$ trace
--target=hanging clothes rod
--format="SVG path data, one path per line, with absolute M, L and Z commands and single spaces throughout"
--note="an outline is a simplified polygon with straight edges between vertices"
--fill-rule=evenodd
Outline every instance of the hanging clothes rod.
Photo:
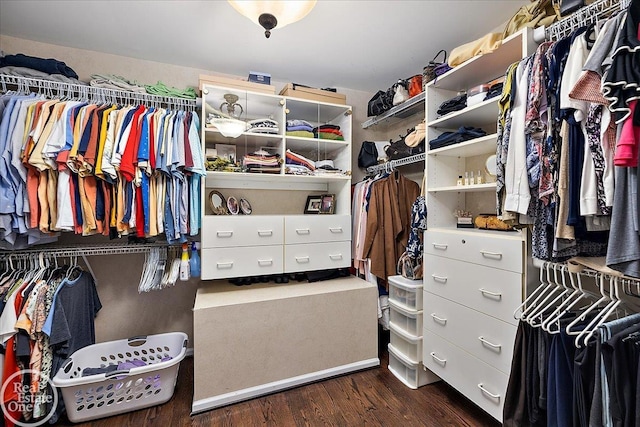
M 545 28 L 545 36 L 547 40 L 559 40 L 569 35 L 577 28 L 591 24 L 602 18 L 606 18 L 617 12 L 621 11 L 629 7 L 631 0 L 598 0 L 593 3 L 580 9 L 567 17 Z
M 20 250 L 0 252 L 0 258 L 4 258 L 8 257 L 17 258 L 34 254 L 43 253 L 48 256 L 58 257 L 85 256 L 118 255 L 125 254 L 148 253 L 154 248 L 179 248 L 181 245 L 170 245 L 166 243 L 155 243 L 151 244 L 131 244 L 127 245 L 117 244 L 109 244 L 90 246 L 92 245 L 83 245 L 63 247 L 50 247 L 32 248 Z
M 380 171 L 390 171 L 394 169 L 398 166 L 406 165 L 416 163 L 425 160 L 425 153 L 421 153 L 415 155 L 400 159 L 394 160 L 368 167 L 367 169 L 367 173 L 374 174 Z
M 96 87 L 88 85 L 83 85 L 4 74 L 0 74 L 0 85 L 2 92 L 6 92 L 11 86 L 23 91 L 36 91 L 49 97 L 72 98 L 89 101 L 103 103 L 128 104 L 144 104 L 155 107 L 164 107 L 194 111 L 197 105 L 196 99 L 190 99 L 132 92 L 128 91 Z

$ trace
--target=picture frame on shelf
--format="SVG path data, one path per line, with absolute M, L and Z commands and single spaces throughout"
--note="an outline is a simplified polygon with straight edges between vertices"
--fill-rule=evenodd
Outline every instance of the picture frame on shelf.
M 319 195 L 309 195 L 305 205 L 304 214 L 319 214 L 322 206 L 323 196 Z
M 333 194 L 327 194 L 322 196 L 322 201 L 319 214 L 333 214 L 335 211 L 335 195 Z

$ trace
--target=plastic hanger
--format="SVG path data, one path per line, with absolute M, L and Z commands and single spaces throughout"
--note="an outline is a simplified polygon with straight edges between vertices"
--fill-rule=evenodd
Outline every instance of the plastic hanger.
M 543 273 L 549 262 L 544 262 L 540 269 L 540 274 L 539 276 L 540 284 L 537 288 L 532 291 L 530 295 L 526 297 L 524 301 L 517 307 L 513 314 L 514 319 L 521 320 L 525 310 L 525 307 L 527 307 L 535 301 L 539 296 L 543 294 L 542 290 L 543 291 L 547 288 L 548 284 L 544 282 L 543 277 Z M 521 311 L 520 317 L 516 314 Z
M 551 282 L 550 277 L 551 277 L 550 270 L 553 264 L 548 262 L 544 270 L 546 273 L 546 287 L 531 304 L 523 312 L 521 316 L 521 320 L 527 321 L 529 315 L 536 310 L 538 306 L 546 301 L 559 289 L 556 284 Z M 542 283 L 542 270 L 540 277 Z
M 542 326 L 543 330 L 551 334 L 555 334 L 560 332 L 560 319 L 567 313 L 582 299 L 591 296 L 585 292 L 582 287 L 582 282 L 580 273 L 573 273 L 567 269 L 571 286 L 575 291 L 565 299 L 547 319 Z M 574 274 L 576 279 L 574 282 Z M 552 329 L 555 325 L 556 329 Z
M 553 269 L 554 275 L 554 282 L 560 292 L 554 299 L 547 303 L 546 301 L 554 294 L 551 294 L 544 300 L 539 305 L 540 308 L 529 316 L 528 321 L 533 328 L 541 327 L 544 320 L 544 313 L 557 306 L 558 301 L 569 294 L 570 290 L 566 285 L 566 280 L 563 272 L 569 268 L 565 265 L 554 265 Z M 562 282 L 558 282 L 558 271 L 562 272 Z
M 565 330 L 568 335 L 577 335 L 581 334 L 582 330 L 574 330 L 573 328 L 577 325 L 585 320 L 587 315 L 598 308 L 604 303 L 609 302 L 609 296 L 605 293 L 604 288 L 604 284 L 605 278 L 604 274 L 599 274 L 599 289 L 601 294 L 601 298 L 589 306 L 587 308 L 584 312 L 578 316 L 571 322 L 567 326 Z M 610 282 L 613 280 L 610 276 L 609 278 Z
M 580 349 L 581 345 L 587 345 L 588 340 L 591 338 L 599 326 L 603 324 L 615 311 L 622 302 L 619 297 L 619 278 L 615 277 L 612 277 L 610 282 L 609 295 L 610 301 L 601 312 L 597 314 L 581 332 L 576 336 L 575 343 L 576 347 Z

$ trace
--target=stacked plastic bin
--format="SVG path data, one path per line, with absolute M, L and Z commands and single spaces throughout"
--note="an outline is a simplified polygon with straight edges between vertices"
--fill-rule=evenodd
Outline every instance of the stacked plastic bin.
M 389 370 L 408 387 L 415 389 L 438 378 L 432 374 L 425 371 L 422 365 L 423 291 L 423 280 L 411 280 L 399 275 L 388 277 L 389 286 L 390 328 L 390 341 L 388 345 L 389 355 Z

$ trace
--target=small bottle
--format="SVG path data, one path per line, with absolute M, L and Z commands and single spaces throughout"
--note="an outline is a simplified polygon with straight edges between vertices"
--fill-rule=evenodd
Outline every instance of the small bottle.
M 180 264 L 179 273 L 179 277 L 180 281 L 185 281 L 189 280 L 190 271 L 188 247 L 188 243 L 182 243 L 182 254 Z
M 463 179 L 461 175 L 460 174 L 457 180 L 457 186 L 462 186 L 463 184 Z
M 469 185 L 469 179 L 468 172 L 465 171 L 464 184 L 465 185 Z
M 477 175 L 476 180 L 476 184 L 483 184 L 483 178 L 480 170 L 479 169 Z
M 201 267 L 199 254 L 198 254 L 196 242 L 194 241 L 191 245 L 191 255 L 189 263 L 190 263 L 190 277 L 200 277 L 201 273 Z
M 475 183 L 474 173 L 472 170 L 470 173 L 470 179 L 469 181 L 470 185 L 474 185 L 476 182 Z

